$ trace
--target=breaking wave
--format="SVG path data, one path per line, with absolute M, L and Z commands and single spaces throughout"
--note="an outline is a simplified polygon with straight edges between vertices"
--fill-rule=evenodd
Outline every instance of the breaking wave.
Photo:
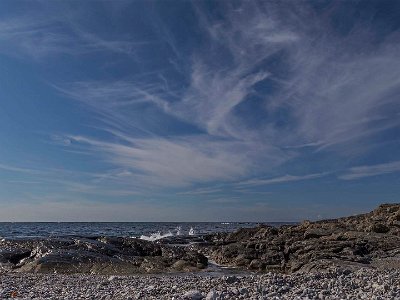
M 140 239 L 150 241 L 154 241 L 162 239 L 168 237 L 175 236 L 170 232 L 169 232 L 165 234 L 161 234 L 161 232 L 156 232 L 158 233 L 153 233 L 149 236 L 143 235 L 141 235 Z
M 191 236 L 195 235 L 195 231 L 192 226 L 189 231 L 189 236 Z
M 164 234 L 159 231 L 155 233 L 153 233 L 147 236 L 148 235 L 142 235 L 141 234 L 140 239 L 150 241 L 156 241 L 165 238 L 173 236 L 180 236 L 185 234 L 182 234 L 182 230 L 180 226 L 178 226 L 175 230 L 175 234 L 170 231 Z M 196 234 L 195 230 L 191 227 L 188 233 L 189 236 L 193 236 Z

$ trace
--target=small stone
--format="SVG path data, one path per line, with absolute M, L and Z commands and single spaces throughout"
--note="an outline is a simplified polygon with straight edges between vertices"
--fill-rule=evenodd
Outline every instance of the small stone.
M 200 291 L 196 290 L 192 290 L 187 292 L 183 295 L 184 299 L 196 300 L 200 300 L 204 298 L 204 297 L 201 293 Z
M 238 278 L 235 276 L 228 276 L 224 277 L 226 283 L 230 284 L 240 281 L 239 278 Z
M 218 294 L 213 290 L 212 290 L 209 292 L 208 293 L 206 297 L 206 300 L 216 300 L 218 298 Z

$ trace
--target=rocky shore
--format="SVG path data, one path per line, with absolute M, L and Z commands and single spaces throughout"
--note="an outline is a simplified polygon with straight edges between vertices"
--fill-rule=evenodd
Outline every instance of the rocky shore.
M 221 265 L 262 272 L 272 271 L 288 274 L 298 272 L 323 271 L 329 267 L 344 267 L 348 269 L 369 268 L 385 269 L 389 268 L 400 269 L 400 204 L 383 204 L 370 213 L 344 218 L 312 222 L 306 221 L 298 225 L 276 227 L 268 226 L 241 229 L 232 233 L 218 233 L 207 236 L 186 238 L 178 237 L 171 237 L 154 242 L 125 237 L 76 237 L 30 238 L 12 238 L 0 240 L 0 271 L 7 272 L 48 273 L 58 273 L 71 274 L 75 273 L 119 275 L 126 274 L 199 271 L 207 267 L 209 258 Z M 189 242 L 191 245 L 181 245 Z
M 15 239 L 4 239 L 0 241 L 0 271 L 7 272 L 46 273 L 55 273 L 72 274 L 76 273 L 95 274 L 127 274 L 193 271 L 204 269 L 207 265 L 207 258 L 199 252 L 187 248 L 164 245 L 135 238 L 109 237 L 64 237 L 60 238 L 37 238 Z
M 280 227 L 262 226 L 239 230 L 232 233 L 218 233 L 202 237 L 178 238 L 171 237 L 154 242 L 124 237 L 70 237 L 36 238 L 12 238 L 0 240 L 0 298 L 41 299 L 400 299 L 400 204 L 383 204 L 370 213 L 338 219 L 313 222 L 306 221 L 298 225 Z M 226 272 L 221 266 L 233 267 L 234 271 Z M 216 267 L 213 262 L 221 265 Z
M 255 228 L 243 229 L 227 234 L 217 234 L 206 237 L 207 243 L 195 245 L 200 252 L 205 253 L 219 264 L 233 266 L 256 271 L 273 271 L 285 273 L 323 271 L 329 267 L 336 266 L 355 270 L 359 268 L 375 268 L 384 270 L 389 268 L 400 269 L 400 204 L 383 204 L 373 211 L 366 214 L 337 219 L 312 222 L 306 221 L 296 226 L 283 226 L 279 228 L 268 226 L 260 226 Z

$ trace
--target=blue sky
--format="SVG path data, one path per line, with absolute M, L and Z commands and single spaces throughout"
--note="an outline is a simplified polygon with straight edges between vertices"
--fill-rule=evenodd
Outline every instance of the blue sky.
M 0 221 L 281 221 L 325 218 L 368 211 L 383 202 L 400 202 L 400 1 L 40 1 L 0 1 Z

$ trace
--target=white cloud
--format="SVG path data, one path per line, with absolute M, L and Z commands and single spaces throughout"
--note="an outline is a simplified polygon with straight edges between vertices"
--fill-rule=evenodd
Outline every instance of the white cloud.
M 321 150 L 340 144 L 347 144 L 347 150 L 361 141 L 368 145 L 368 140 L 385 130 L 400 126 L 400 121 L 397 115 L 400 110 L 400 103 L 397 96 L 400 91 L 400 52 L 398 37 L 394 34 L 383 39 L 381 43 L 371 44 L 370 39 L 374 29 L 356 22 L 352 31 L 344 36 L 336 33 L 334 28 L 329 25 L 330 15 L 318 15 L 302 3 L 288 7 L 283 3 L 278 4 L 268 2 L 261 4 L 243 2 L 239 9 L 228 4 L 222 4 L 225 13 L 223 21 L 210 20 L 205 13 L 198 9 L 204 28 L 211 34 L 210 50 L 205 54 L 197 53 L 192 74 L 192 84 L 187 96 L 188 108 L 183 110 L 182 114 L 201 123 L 211 134 L 219 134 L 243 138 L 249 136 L 267 139 L 270 145 L 285 147 L 295 145 L 309 145 Z M 273 89 L 260 95 L 264 100 L 266 111 L 265 122 L 255 130 L 244 130 L 247 116 L 242 112 L 240 116 L 235 114 L 232 108 L 247 99 L 256 84 L 266 80 L 274 83 Z M 277 127 L 273 116 L 283 111 L 286 115 L 284 121 L 286 126 Z M 271 58 L 279 67 L 275 67 L 264 62 Z M 261 76 L 256 80 L 249 80 L 248 74 Z M 230 56 L 233 60 L 223 59 Z M 364 145 L 364 152 L 369 149 Z
M 244 181 L 238 183 L 239 186 L 258 186 L 283 183 L 298 181 L 308 180 L 320 178 L 329 175 L 329 173 L 325 172 L 323 173 L 319 173 L 303 175 L 299 176 L 291 175 L 286 175 L 279 177 L 272 178 L 266 179 L 252 179 Z
M 216 187 L 205 187 L 203 188 L 199 188 L 192 190 L 177 193 L 177 195 L 207 195 L 212 194 L 219 193 L 223 192 L 223 189 Z
M 54 134 L 50 136 L 51 140 L 56 144 L 64 146 L 70 146 L 71 144 L 71 140 L 60 135 Z
M 0 170 L 7 171 L 15 172 L 19 173 L 34 174 L 38 174 L 42 173 L 40 170 L 32 169 L 24 167 L 20 167 L 12 165 L 6 164 L 0 164 Z
M 9 55 L 27 57 L 39 60 L 46 58 L 52 55 L 71 55 L 75 56 L 91 54 L 95 52 L 108 52 L 127 55 L 134 58 L 136 49 L 150 43 L 146 41 L 138 41 L 126 39 L 117 39 L 109 40 L 83 29 L 79 24 L 78 20 L 73 20 L 58 12 L 47 13 L 37 10 L 32 10 L 31 14 L 0 19 L 0 40 L 1 42 L 0 51 Z
M 184 96 L 181 102 L 177 102 L 171 109 L 171 113 L 180 117 L 185 120 L 194 122 L 212 135 L 233 137 L 242 139 L 244 135 L 239 134 L 244 130 L 231 125 L 230 119 L 236 106 L 245 100 L 252 91 L 253 86 L 257 83 L 262 81 L 269 76 L 267 72 L 261 72 L 254 74 L 246 75 L 236 70 L 230 70 L 224 71 L 206 67 L 199 62 L 195 62 L 191 76 L 191 84 Z
M 300 156 L 304 149 L 322 151 L 340 144 L 345 144 L 343 152 L 352 150 L 360 141 L 364 144 L 360 151 L 366 152 L 371 138 L 383 131 L 399 126 L 400 53 L 396 36 L 388 36 L 381 43 L 371 44 L 367 38 L 371 28 L 356 26 L 346 37 L 335 33 L 323 15 L 316 14 L 304 5 L 246 2 L 235 5 L 224 2 L 219 4 L 224 14 L 218 20 L 203 10 L 200 3 L 194 3 L 200 31 L 204 34 L 202 45 L 188 53 L 179 48 L 172 31 L 160 30 L 160 39 L 171 47 L 175 59 L 187 67 L 177 67 L 186 80 L 178 84 L 160 70 L 148 70 L 144 73 L 114 80 L 91 80 L 53 85 L 63 94 L 80 102 L 97 118 L 93 127 L 108 132 L 107 139 L 95 138 L 88 136 L 52 135 L 53 142 L 68 147 L 68 151 L 94 154 L 107 166 L 106 177 L 96 177 L 91 185 L 110 178 L 121 185 L 121 190 L 128 190 L 136 182 L 165 186 L 181 186 L 221 180 L 235 182 L 244 178 L 266 176 L 278 166 L 292 158 Z M 0 51 L 13 49 L 17 53 L 43 58 L 49 55 L 66 53 L 77 55 L 101 51 L 131 55 L 134 48 L 147 44 L 129 39 L 105 39 L 69 19 L 52 17 L 36 18 L 22 17 L 0 21 L 0 41 L 4 41 Z M 302 176 L 287 175 L 275 178 L 248 180 L 249 185 L 269 184 L 318 178 L 322 173 Z M 162 123 L 168 118 L 178 122 L 183 121 L 199 129 L 201 133 L 179 136 Z M 236 111 L 256 102 L 260 105 L 248 110 Z M 154 129 L 154 124 L 166 131 L 161 133 Z M 113 170 L 120 170 L 125 176 L 118 176 Z M 268 85 L 260 92 L 259 85 Z M 142 107 L 151 107 L 150 113 Z
M 395 37 L 388 37 L 382 44 L 371 45 L 366 37 L 370 28 L 357 27 L 346 36 L 335 35 L 324 17 L 314 14 L 303 5 L 286 6 L 266 2 L 261 4 L 245 2 L 238 8 L 228 3 L 222 3 L 224 14 L 222 19 L 215 20 L 203 12 L 200 4 L 195 5 L 201 30 L 206 34 L 203 47 L 195 49 L 191 56 L 183 52 L 181 57 L 192 57 L 187 63 L 192 67 L 185 73 L 187 84 L 178 86 L 161 72 L 154 76 L 112 81 L 82 81 L 56 87 L 63 93 L 85 104 L 92 112 L 96 113 L 103 124 L 100 128 L 112 134 L 118 141 L 101 141 L 88 137 L 74 137 L 81 147 L 88 146 L 114 168 L 128 168 L 136 179 L 173 186 L 218 180 L 233 181 L 262 173 L 267 174 L 273 169 L 289 159 L 300 155 L 305 147 L 321 151 L 343 143 L 347 146 L 337 150 L 344 156 L 362 142 L 361 152 L 367 152 L 370 138 L 383 131 L 400 125 L 398 117 L 400 105 L 396 96 L 400 90 L 400 53 Z M 152 110 L 149 118 L 160 125 L 166 116 L 176 118 L 196 126 L 206 133 L 181 137 L 158 135 L 140 115 L 144 104 L 157 107 L 159 111 Z M 254 109 L 239 113 L 235 110 L 241 105 L 247 105 L 247 101 L 262 101 L 260 121 L 257 126 L 251 125 L 255 114 Z M 258 181 L 264 184 L 310 179 L 319 174 L 310 174 L 311 178 L 291 175 Z M 176 54 L 182 51 L 174 41 L 173 33 L 168 32 L 166 39 Z M 256 86 L 267 83 L 274 86 L 261 93 Z M 282 126 L 277 126 L 277 116 L 284 114 Z M 363 54 L 356 51 L 359 47 L 363 48 Z M 257 100 L 251 98 L 257 94 Z
M 254 161 L 256 157 L 247 157 L 254 149 L 254 144 L 246 144 L 241 142 L 216 140 L 206 136 L 188 136 L 171 139 L 157 138 L 126 138 L 122 143 L 104 142 L 81 136 L 68 136 L 72 141 L 89 146 L 93 153 L 100 155 L 107 162 L 113 165 L 130 170 L 133 179 L 139 180 L 148 184 L 154 184 L 164 186 L 183 186 L 198 182 L 211 182 L 217 180 L 231 181 L 243 176 L 252 168 L 258 168 Z M 260 159 L 266 157 L 273 162 L 273 152 L 263 154 L 258 153 Z M 278 164 L 281 155 L 277 151 L 275 160 Z
M 347 180 L 353 180 L 362 178 L 367 177 L 400 172 L 400 161 L 394 161 L 392 162 L 386 163 L 373 165 L 359 166 L 351 168 L 350 168 L 346 174 L 339 176 L 340 179 Z

